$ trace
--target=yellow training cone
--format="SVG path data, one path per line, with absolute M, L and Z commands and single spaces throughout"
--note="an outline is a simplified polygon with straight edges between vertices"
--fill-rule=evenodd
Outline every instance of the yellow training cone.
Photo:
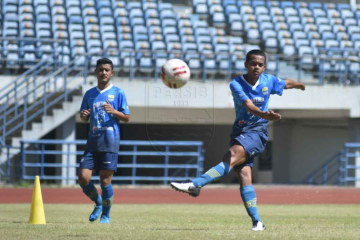
M 36 176 L 34 186 L 32 200 L 30 216 L 29 221 L 30 224 L 46 224 L 44 209 L 43 203 L 41 190 L 39 176 Z

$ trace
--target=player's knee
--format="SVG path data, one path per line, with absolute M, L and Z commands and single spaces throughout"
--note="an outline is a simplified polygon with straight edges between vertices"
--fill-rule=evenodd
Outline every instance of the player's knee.
M 82 174 L 81 170 L 78 175 L 78 181 L 79 185 L 83 186 L 87 185 L 90 181 L 90 179 L 87 179 L 85 175 L 84 177 L 84 174 Z
M 111 184 L 111 178 L 103 178 L 105 179 L 101 179 L 100 182 L 101 186 L 106 186 Z
M 79 183 L 79 185 L 84 186 L 88 184 L 89 182 L 86 178 L 82 177 L 79 175 L 78 181 Z
M 224 155 L 222 161 L 229 164 L 230 166 L 231 159 L 231 155 L 232 155 L 230 150 L 228 150 Z

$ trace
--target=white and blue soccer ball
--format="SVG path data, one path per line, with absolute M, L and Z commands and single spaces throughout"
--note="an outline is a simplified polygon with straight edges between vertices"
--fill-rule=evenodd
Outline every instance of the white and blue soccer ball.
M 162 80 L 165 85 L 170 88 L 175 88 L 175 89 L 183 87 L 189 80 L 191 75 L 190 70 L 187 64 L 183 61 L 179 59 L 170 59 L 162 66 L 161 77 Z

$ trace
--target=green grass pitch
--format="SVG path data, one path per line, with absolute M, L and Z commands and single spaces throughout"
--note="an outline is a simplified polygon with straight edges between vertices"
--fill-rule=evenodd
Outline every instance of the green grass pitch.
M 332 239 L 360 239 L 360 205 L 258 205 L 260 215 L 268 230 L 261 232 L 252 232 L 250 220 L 242 205 L 189 205 L 182 204 L 134 205 L 113 205 L 111 213 L 111 224 L 105 225 L 97 223 L 88 223 L 88 217 L 93 207 L 90 203 L 85 205 L 77 204 L 45 204 L 46 225 L 32 225 L 28 224 L 30 204 L 0 204 L 0 239 L 117 239 L 152 239 L 156 240 L 163 239 L 215 239 L 219 240 L 232 239 Z

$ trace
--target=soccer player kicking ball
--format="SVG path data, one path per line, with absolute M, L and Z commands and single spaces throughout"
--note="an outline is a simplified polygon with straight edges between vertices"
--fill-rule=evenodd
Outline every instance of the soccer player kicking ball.
M 79 183 L 83 191 L 91 200 L 95 202 L 95 207 L 89 218 L 91 222 L 96 221 L 102 211 L 100 223 L 110 223 L 110 211 L 113 200 L 113 189 L 111 183 L 113 174 L 117 169 L 120 135 L 119 121 L 128 122 L 130 118 L 130 113 L 124 91 L 110 84 L 110 79 L 114 74 L 112 61 L 106 58 L 97 60 L 95 72 L 98 82 L 98 86 L 87 91 L 83 99 L 80 111 L 81 120 L 87 123 L 90 118 L 90 127 L 85 151 L 81 160 L 79 172 Z M 100 170 L 100 180 L 102 192 L 101 198 L 92 182 L 90 182 L 92 174 L 95 169 Z
M 254 157 L 260 155 L 264 149 L 268 139 L 267 132 L 267 126 L 270 121 L 275 121 L 281 119 L 281 115 L 272 111 L 268 111 L 268 106 L 270 94 L 275 94 L 282 95 L 283 89 L 298 89 L 305 90 L 305 85 L 291 80 L 282 80 L 269 74 L 263 74 L 266 66 L 266 56 L 264 52 L 260 50 L 253 50 L 247 53 L 245 65 L 247 69 L 247 74 L 236 78 L 231 82 L 230 87 L 233 97 L 235 105 L 236 117 L 230 137 L 230 148 L 225 154 L 220 163 L 209 170 L 200 177 L 188 182 L 180 183 L 172 182 L 170 185 L 178 191 L 184 192 L 194 197 L 198 196 L 202 187 L 228 174 L 233 169 L 236 173 L 239 179 L 240 187 L 240 194 L 248 214 L 251 217 L 253 225 L 252 230 L 257 231 L 265 230 L 265 226 L 258 214 L 256 203 L 257 199 L 255 191 L 252 185 L 252 177 L 251 170 L 253 166 Z

